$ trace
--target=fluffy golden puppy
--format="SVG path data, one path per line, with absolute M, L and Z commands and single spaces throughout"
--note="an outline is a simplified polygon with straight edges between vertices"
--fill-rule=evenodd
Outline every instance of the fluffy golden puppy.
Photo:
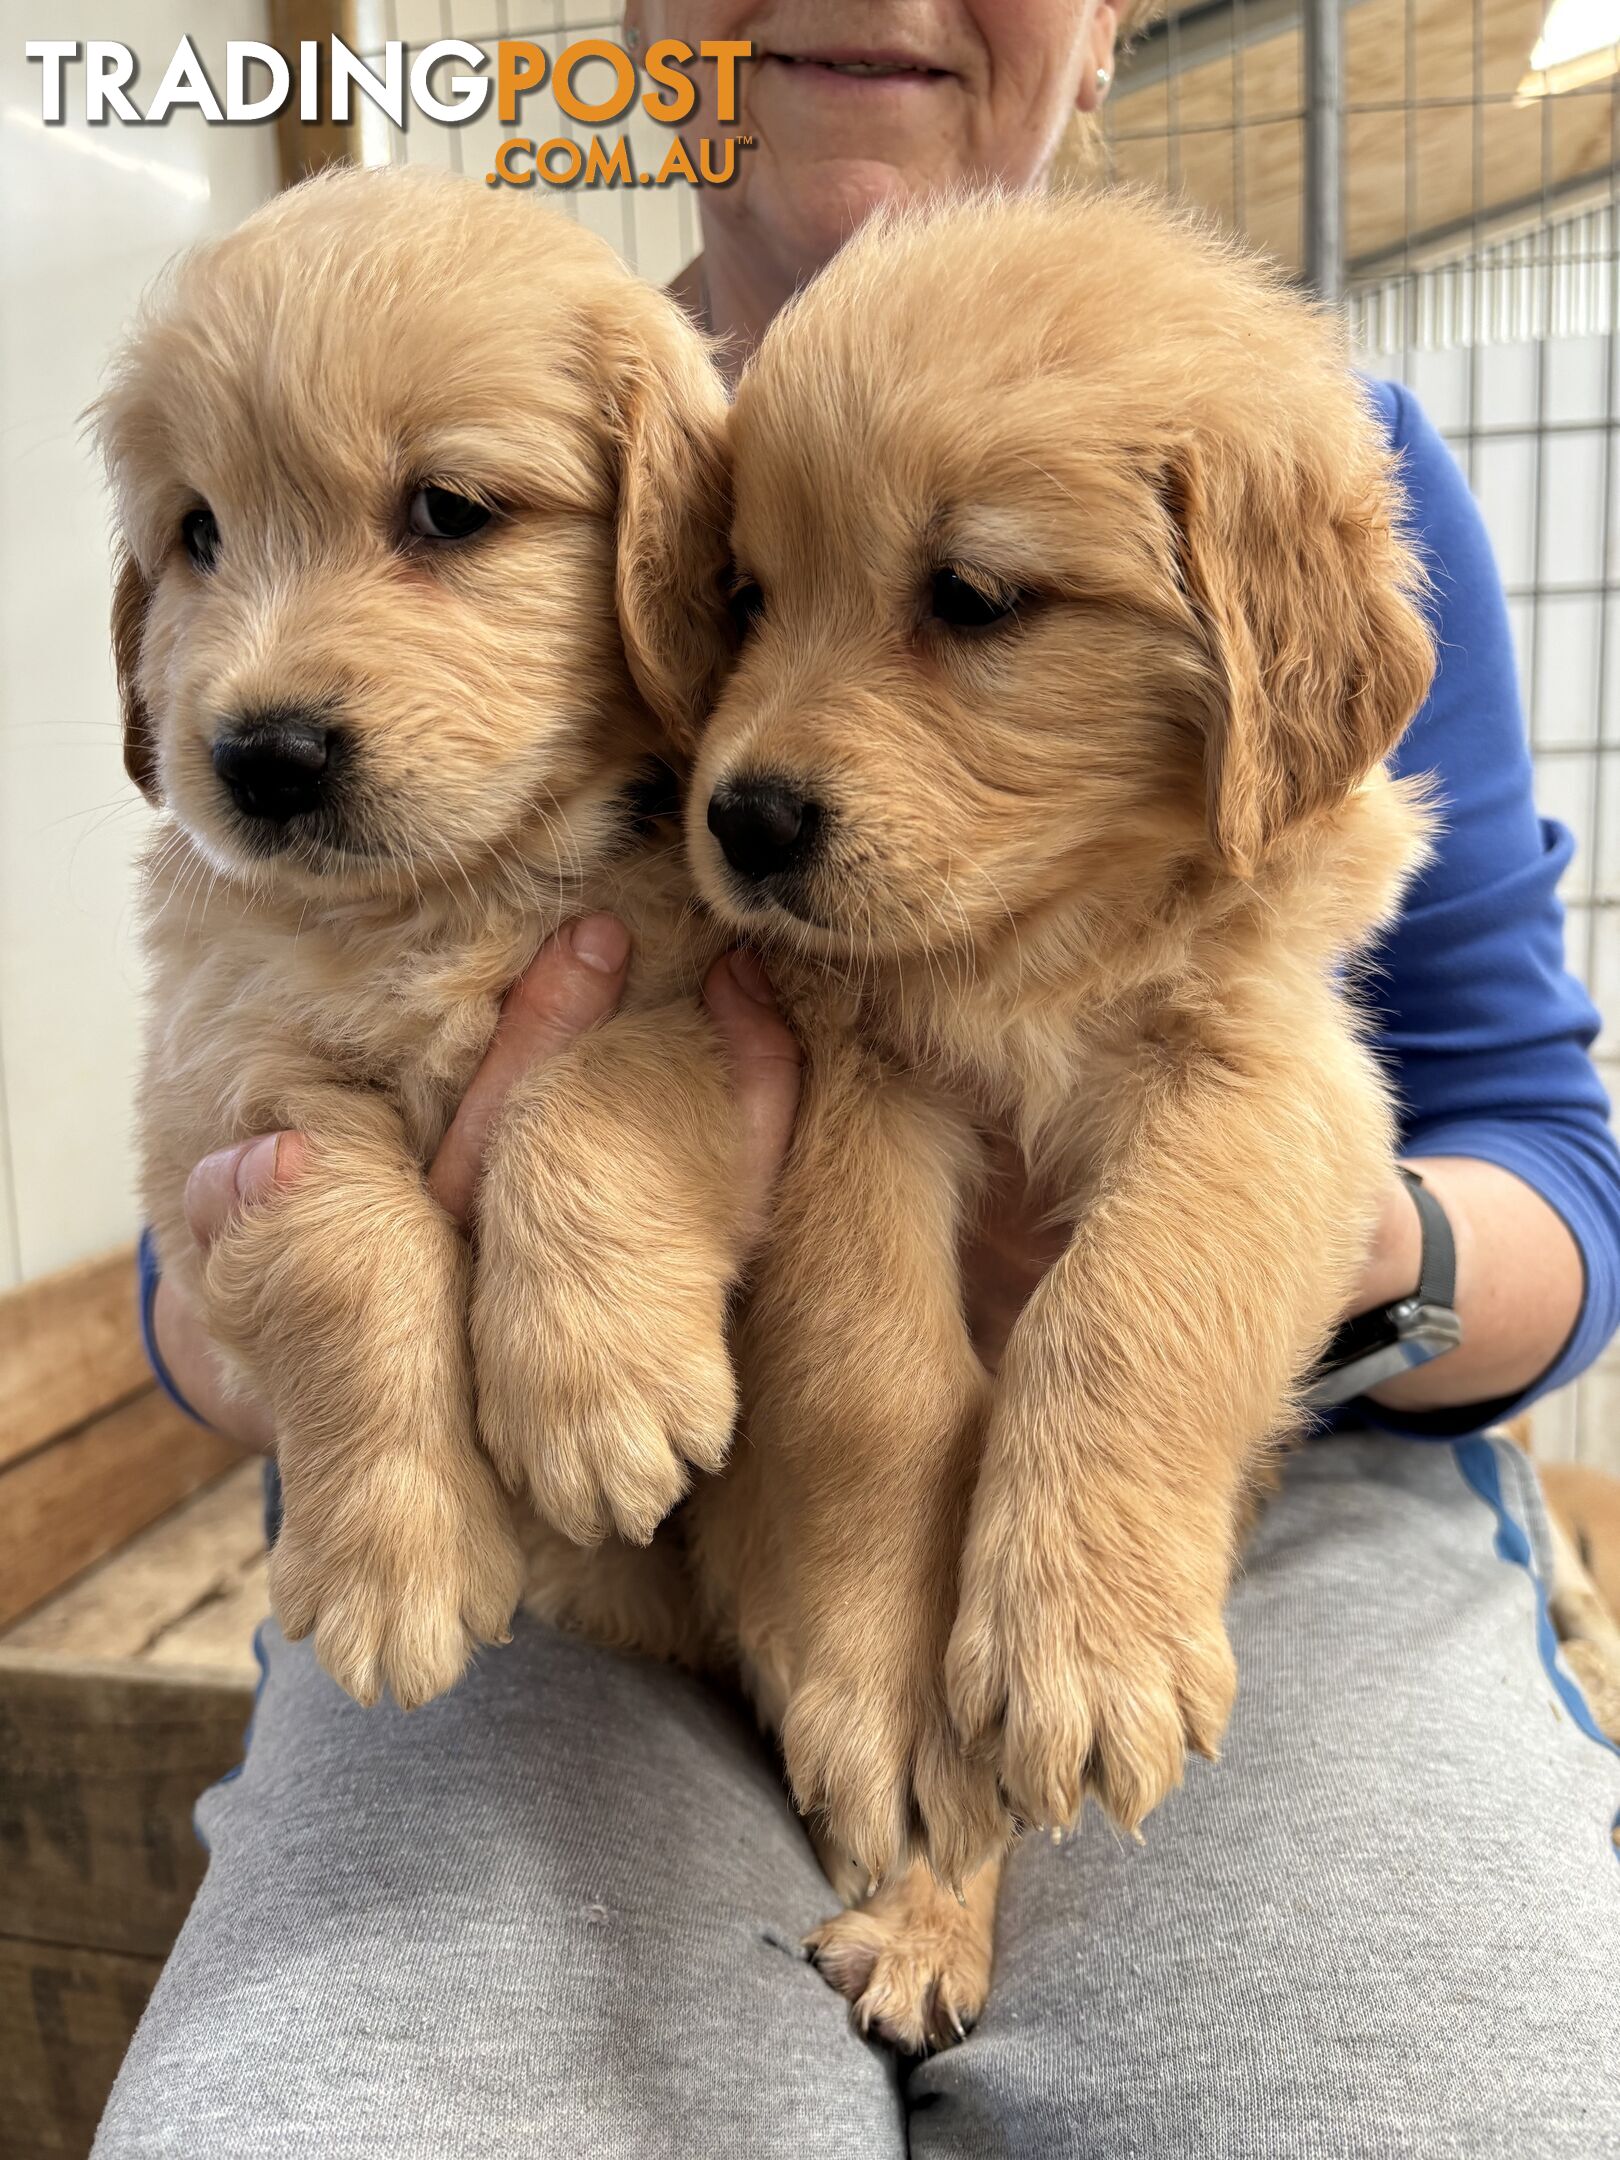
M 737 391 L 730 430 L 740 657 L 696 746 L 687 835 L 699 891 L 718 917 L 762 945 L 809 1049 L 809 1082 L 772 1239 L 740 1339 L 750 1446 L 697 1506 L 702 1561 L 776 1710 L 798 1800 L 880 1888 L 819 1935 L 822 1964 L 881 2028 L 911 2044 L 948 2037 L 978 2007 L 987 1978 L 995 1858 L 1015 1824 L 1067 1826 L 1089 1793 L 1132 1830 L 1225 1727 L 1235 1680 L 1222 1614 L 1241 1525 L 1310 1368 L 1355 1285 L 1394 1155 L 1392 1109 L 1344 984 L 1345 963 L 1388 920 L 1425 840 L 1423 805 L 1383 764 L 1426 693 L 1433 659 L 1389 454 L 1332 326 L 1267 271 L 1168 211 L 1116 195 L 1076 201 L 987 200 L 869 227 L 775 323 Z M 988 1380 L 965 1329 L 958 1243 L 984 1198 L 989 1138 L 1010 1141 L 1067 1239 Z
M 113 623 L 130 771 L 163 819 L 144 863 L 151 1006 L 140 1106 L 145 1201 L 167 1272 L 189 1279 L 236 1374 L 272 1406 L 288 1506 L 271 1571 L 276 1612 L 356 1697 L 418 1703 L 454 1681 L 476 1641 L 502 1638 L 518 1595 L 521 1556 L 493 1466 L 569 1536 L 649 1538 L 697 1466 L 716 1468 L 729 1443 L 735 1401 L 724 1326 L 741 1227 L 728 1207 L 735 1116 L 693 988 L 720 944 L 690 906 L 676 827 L 648 822 L 637 796 L 668 719 L 693 725 L 720 597 L 722 391 L 698 335 L 673 306 L 565 217 L 445 176 L 351 172 L 310 182 L 182 262 L 151 301 L 97 412 L 125 546 Z M 495 1027 L 502 991 L 564 918 L 608 906 L 630 922 L 637 951 L 625 1013 L 518 1089 L 494 1134 L 477 1203 L 477 1257 L 425 1188 L 422 1171 Z M 310 1134 L 310 1174 L 197 1257 L 182 1218 L 187 1170 L 206 1150 L 284 1126 Z

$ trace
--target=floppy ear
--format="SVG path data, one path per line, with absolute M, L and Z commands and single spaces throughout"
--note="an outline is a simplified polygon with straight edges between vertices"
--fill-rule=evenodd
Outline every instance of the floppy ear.
M 151 588 L 129 551 L 120 549 L 115 580 L 111 624 L 115 673 L 122 707 L 123 753 L 126 772 L 149 801 L 157 801 L 157 758 L 148 713 L 136 686 L 147 607 L 151 596 Z
M 696 334 L 663 302 L 644 326 L 617 390 L 619 426 L 616 598 L 622 640 L 633 680 L 678 749 L 690 753 L 703 726 L 731 651 L 724 580 L 727 560 L 728 493 L 724 449 L 726 393 Z
M 1282 832 L 1336 807 L 1392 751 L 1429 690 L 1434 662 L 1432 638 L 1418 603 L 1426 581 L 1416 556 L 1397 528 L 1395 486 L 1387 459 L 1371 442 L 1323 446 L 1319 466 L 1277 455 L 1250 458 L 1224 444 L 1189 444 L 1178 454 L 1169 478 L 1169 501 L 1178 527 L 1183 586 L 1208 638 L 1215 684 L 1206 756 L 1209 826 L 1216 849 L 1237 876 L 1250 876 Z

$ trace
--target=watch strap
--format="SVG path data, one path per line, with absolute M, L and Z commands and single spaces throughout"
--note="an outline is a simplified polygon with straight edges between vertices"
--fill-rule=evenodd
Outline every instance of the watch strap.
M 1397 1165 L 1397 1172 L 1409 1191 L 1419 1217 L 1421 1237 L 1419 1277 L 1416 1294 L 1420 1304 L 1453 1308 L 1456 1292 L 1456 1256 L 1453 1232 L 1444 1209 L 1418 1173 L 1403 1165 Z

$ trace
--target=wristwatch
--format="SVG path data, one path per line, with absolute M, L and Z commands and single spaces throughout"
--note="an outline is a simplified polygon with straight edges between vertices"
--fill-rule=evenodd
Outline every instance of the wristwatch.
M 1463 1329 L 1454 1305 L 1456 1265 L 1454 1238 L 1445 1211 L 1417 1173 L 1402 1165 L 1396 1167 L 1417 1208 L 1422 1236 L 1418 1287 L 1402 1299 L 1345 1321 L 1337 1330 L 1306 1391 L 1306 1406 L 1324 1410 L 1364 1395 L 1394 1377 L 1459 1347 Z

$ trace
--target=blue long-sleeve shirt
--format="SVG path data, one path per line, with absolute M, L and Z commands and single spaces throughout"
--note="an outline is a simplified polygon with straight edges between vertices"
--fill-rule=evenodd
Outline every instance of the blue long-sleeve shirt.
M 1508 1169 L 1544 1197 L 1569 1226 L 1584 1260 L 1585 1291 L 1577 1323 L 1554 1364 L 1520 1397 L 1455 1413 L 1379 1420 L 1410 1431 L 1467 1431 L 1569 1381 L 1596 1357 L 1620 1323 L 1620 1154 L 1608 1126 L 1608 1100 L 1587 1051 L 1599 1028 L 1596 1009 L 1566 966 L 1558 882 L 1574 851 L 1567 829 L 1537 816 L 1513 650 L 1501 583 L 1480 513 L 1446 446 L 1410 394 L 1396 384 L 1369 385 L 1399 455 L 1413 530 L 1433 580 L 1439 663 L 1434 688 L 1393 759 L 1398 772 L 1435 775 L 1443 826 L 1436 857 L 1409 893 L 1401 917 L 1378 951 L 1370 986 L 1384 1060 L 1398 1091 L 1405 1154 L 1478 1158 Z

